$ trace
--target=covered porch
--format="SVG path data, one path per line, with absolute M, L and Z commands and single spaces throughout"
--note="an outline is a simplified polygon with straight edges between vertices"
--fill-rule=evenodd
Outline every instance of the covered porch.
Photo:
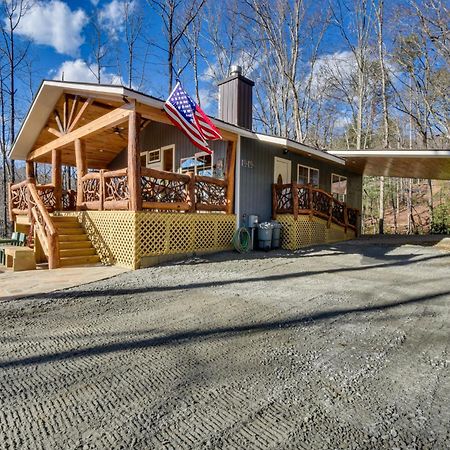
M 181 134 L 170 122 L 161 108 L 161 102 L 140 94 L 124 96 L 116 89 L 108 95 L 100 94 L 93 89 L 92 93 L 81 92 L 76 86 L 66 87 L 55 102 L 34 140 L 29 128 L 43 121 L 42 96 L 46 93 L 40 92 L 36 98 L 41 100 L 40 111 L 34 111 L 32 107 L 19 136 L 15 150 L 26 162 L 26 179 L 9 187 L 9 207 L 10 217 L 17 227 L 26 228 L 30 242 L 34 237 L 52 269 L 61 266 L 61 234 L 73 225 L 59 226 L 56 217 L 67 216 L 75 217 L 88 235 L 90 229 L 94 235 L 88 236 L 101 260 L 135 268 L 140 266 L 142 257 L 173 253 L 216 250 L 228 247 L 235 226 L 234 207 L 234 181 L 237 135 L 225 129 L 220 130 L 225 142 L 225 166 L 221 177 L 200 175 L 197 171 L 176 173 L 174 163 L 171 170 L 160 170 L 146 166 L 141 139 L 145 128 L 153 123 L 161 123 Z M 227 231 L 225 239 L 218 236 L 224 230 L 216 228 L 214 242 L 205 242 L 208 233 L 200 225 L 209 217 L 211 223 L 224 223 Z M 161 243 L 149 249 L 143 242 L 157 239 L 166 240 L 168 235 L 180 235 L 191 243 L 175 246 Z M 51 164 L 51 183 L 41 184 L 36 182 L 36 164 Z M 72 167 L 76 177 L 76 189 L 63 189 L 62 166 Z M 116 236 L 114 230 L 119 229 L 122 218 L 126 218 L 127 226 Z M 148 224 L 158 222 L 159 238 Z M 34 143 L 26 155 L 23 150 L 32 139 Z M 189 222 L 189 237 L 181 230 Z M 193 218 L 201 212 L 200 220 Z M 184 226 L 179 220 L 184 216 Z M 167 228 L 163 234 L 161 228 Z

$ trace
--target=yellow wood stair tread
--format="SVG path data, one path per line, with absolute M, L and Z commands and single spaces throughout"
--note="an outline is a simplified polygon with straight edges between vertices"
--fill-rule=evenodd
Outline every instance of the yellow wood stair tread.
M 79 265 L 94 264 L 100 262 L 100 258 L 96 255 L 92 255 L 90 256 L 85 256 L 65 257 L 61 257 L 60 260 L 60 265 L 62 266 L 75 265 Z

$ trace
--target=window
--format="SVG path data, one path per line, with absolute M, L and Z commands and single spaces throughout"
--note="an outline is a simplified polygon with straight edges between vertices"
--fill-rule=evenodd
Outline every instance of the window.
M 157 150 L 148 151 L 147 154 L 147 164 L 150 164 L 155 162 L 159 162 L 161 157 L 160 154 L 160 149 L 155 149 Z
M 141 167 L 145 167 L 154 169 L 158 170 L 169 171 L 174 171 L 175 151 L 175 145 L 170 145 L 159 148 L 145 151 L 140 153 L 141 159 Z
M 161 149 L 154 149 L 156 150 L 145 151 L 140 153 L 141 159 L 141 165 L 142 167 L 146 167 L 159 168 L 161 159 Z
M 186 158 L 182 158 L 180 161 L 180 172 L 183 173 L 192 172 L 196 175 L 207 176 L 213 176 L 213 160 L 212 155 L 205 152 L 198 152 L 194 156 Z
M 347 178 L 343 176 L 335 174 L 331 174 L 331 192 L 333 196 L 333 197 L 342 202 L 346 202 L 347 190 Z
M 310 184 L 314 186 L 315 187 L 319 187 L 319 171 L 318 169 L 298 164 L 298 170 L 297 183 L 307 185 L 305 184 Z

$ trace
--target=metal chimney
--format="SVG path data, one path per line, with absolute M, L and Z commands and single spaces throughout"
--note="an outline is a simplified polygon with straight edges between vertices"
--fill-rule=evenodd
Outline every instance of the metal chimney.
M 234 64 L 230 69 L 230 76 L 218 83 L 219 89 L 219 119 L 224 121 L 247 129 L 252 130 L 252 90 L 255 83 L 242 75 L 242 67 Z

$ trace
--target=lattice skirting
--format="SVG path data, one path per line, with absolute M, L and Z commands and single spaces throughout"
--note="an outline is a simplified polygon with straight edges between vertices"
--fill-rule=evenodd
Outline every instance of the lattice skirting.
M 295 250 L 309 245 L 329 243 L 337 242 L 355 238 L 357 234 L 352 230 L 347 230 L 347 234 L 342 227 L 332 223 L 328 229 L 327 225 L 327 221 L 316 217 L 309 218 L 309 216 L 298 216 L 296 221 L 293 215 L 287 214 L 279 214 L 276 219 L 282 224 L 281 237 L 281 247 L 288 250 Z
M 175 255 L 214 252 L 231 249 L 231 243 L 236 223 L 236 216 L 216 213 L 196 213 L 192 214 L 182 213 L 135 212 L 123 211 L 83 211 L 76 214 L 97 251 L 102 261 L 109 264 L 115 264 L 135 269 L 141 267 L 144 258 L 158 257 L 164 255 Z

